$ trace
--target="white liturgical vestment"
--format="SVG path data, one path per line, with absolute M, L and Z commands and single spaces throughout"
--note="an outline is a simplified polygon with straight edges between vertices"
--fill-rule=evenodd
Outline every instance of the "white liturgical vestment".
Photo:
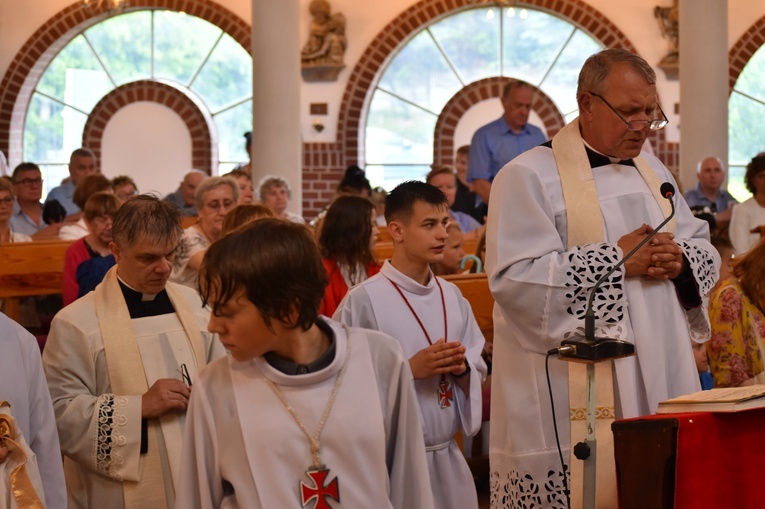
M 504 167 L 493 184 L 487 228 L 487 270 L 490 288 L 495 298 L 494 319 L 495 327 L 490 440 L 492 508 L 565 507 L 560 460 L 556 444 L 545 371 L 545 353 L 576 333 L 582 333 L 587 298 L 595 283 L 625 255 L 617 245 L 620 238 L 645 224 L 656 226 L 665 219 L 653 193 L 634 166 L 612 162 L 592 169 L 603 224 L 604 242 L 567 248 L 567 213 L 561 183 L 551 147 L 542 145 L 526 152 Z M 615 417 L 634 417 L 654 413 L 661 400 L 701 390 L 690 341 L 706 342 L 710 333 L 705 298 L 700 306 L 685 310 L 673 281 L 635 277 L 625 278 L 623 268 L 615 272 L 599 290 L 595 300 L 596 336 L 626 340 L 635 344 L 636 356 L 613 361 Z M 700 297 L 706 296 L 716 281 L 719 258 L 709 242 L 707 223 L 694 217 L 681 195 L 676 193 L 676 241 L 682 249 Z M 570 432 L 568 363 L 552 358 L 549 363 L 557 424 L 564 459 L 569 457 Z M 671 173 L 654 157 L 643 151 L 641 155 L 662 182 L 675 183 Z
M 301 507 L 300 483 L 305 483 L 307 492 L 322 499 L 306 507 L 424 509 L 433 508 L 419 416 L 408 365 L 395 341 L 379 332 L 351 328 L 349 337 L 341 324 L 321 318 L 330 326 L 335 339 L 335 355 L 329 365 L 314 372 L 288 375 L 274 368 L 262 357 L 240 362 L 230 357 L 217 360 L 202 372 L 194 387 L 189 410 L 182 463 L 182 478 L 176 508 L 235 508 L 264 509 Z M 268 380 L 276 385 L 312 436 L 316 431 L 347 355 L 347 366 L 320 437 L 320 460 L 330 471 L 321 484 L 305 474 L 313 464 L 310 442 L 270 386 Z M 335 478 L 339 489 L 339 501 L 329 495 Z
M 54 317 L 43 357 L 45 370 L 52 397 L 65 463 L 70 508 L 123 508 L 123 482 L 141 483 L 144 459 L 141 451 L 142 437 L 142 394 L 113 394 L 110 380 L 108 363 L 119 359 L 107 359 L 101 327 L 96 312 L 96 290 L 86 295 L 65 308 Z M 128 320 L 139 351 L 148 387 L 163 378 L 181 379 L 180 364 L 185 364 L 193 383 L 200 368 L 185 330 L 176 313 L 171 313 Z M 154 428 L 159 452 L 167 504 L 172 506 L 177 486 L 185 415 L 178 412 L 171 412 L 158 419 L 159 426 L 147 428 L 150 434 Z M 195 290 L 169 283 L 178 299 L 183 299 L 201 334 L 203 345 L 202 359 L 208 361 L 226 354 L 216 336 L 206 332 L 209 315 Z M 102 284 L 117 284 L 115 273 L 110 271 Z M 177 300 L 172 303 L 177 310 L 181 303 Z M 144 507 L 126 509 L 149 509 Z
M 460 341 L 466 349 L 466 358 L 471 367 L 470 380 L 470 394 L 464 394 L 450 375 L 452 402 L 444 408 L 439 392 L 440 377 L 436 376 L 421 380 L 413 380 L 423 421 L 423 428 L 432 488 L 436 507 L 441 508 L 477 508 L 477 496 L 472 474 L 454 438 L 458 429 L 465 436 L 473 436 L 480 430 L 482 415 L 481 384 L 486 377 L 487 367 L 481 356 L 484 340 L 469 304 L 454 284 L 439 278 L 438 282 L 443 290 L 446 317 L 448 341 Z M 386 261 L 379 273 L 351 290 L 337 309 L 334 318 L 351 326 L 379 330 L 399 340 L 407 360 L 430 344 L 411 310 L 391 281 L 396 283 L 422 322 L 433 343 L 444 336 L 444 309 L 438 284 L 432 273 L 428 284 L 422 285 L 403 274 Z

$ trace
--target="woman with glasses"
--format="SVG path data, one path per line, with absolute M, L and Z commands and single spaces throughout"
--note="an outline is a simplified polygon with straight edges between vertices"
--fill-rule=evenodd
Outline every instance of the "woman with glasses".
M 765 151 L 753 158 L 747 166 L 744 179 L 746 187 L 754 195 L 749 199 L 734 207 L 729 228 L 730 238 L 733 244 L 734 250 L 737 255 L 745 253 L 755 246 L 765 231 Z
M 221 236 L 224 219 L 227 213 L 237 205 L 239 197 L 239 186 L 234 178 L 224 177 L 208 177 L 202 181 L 196 189 L 195 202 L 198 213 L 198 219 L 197 223 L 185 229 L 176 253 L 170 281 L 196 289 L 199 268 L 207 248 Z
M 28 242 L 32 241 L 31 237 L 25 234 L 13 231 L 10 224 L 10 220 L 13 213 L 14 198 L 12 192 L 12 186 L 10 182 L 7 178 L 2 177 L 0 180 L 0 245 L 5 244 L 19 242 Z
M 106 273 L 116 262 L 110 250 L 109 245 L 112 240 L 112 226 L 113 218 L 122 203 L 112 192 L 98 192 L 89 197 L 83 208 L 83 218 L 88 230 L 88 234 L 73 243 L 67 250 L 65 256 L 63 278 L 63 299 L 64 305 L 69 305 L 77 299 L 91 291 L 102 281 Z

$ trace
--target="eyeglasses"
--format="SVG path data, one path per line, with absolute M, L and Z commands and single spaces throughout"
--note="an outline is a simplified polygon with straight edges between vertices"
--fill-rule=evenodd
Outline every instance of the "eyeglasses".
M 668 124 L 668 120 L 666 116 L 658 103 L 657 106 L 662 115 L 663 119 L 641 120 L 637 120 L 627 121 L 605 98 L 598 94 L 592 92 L 588 92 L 592 95 L 599 98 L 627 125 L 628 130 L 633 131 L 641 131 L 646 125 L 651 130 L 659 130 L 663 128 Z
M 205 204 L 204 203 L 204 207 L 217 210 L 221 209 L 225 210 L 229 210 L 231 208 L 235 205 L 235 201 L 225 200 L 221 201 L 215 200 L 209 203 Z
M 13 183 L 26 186 L 39 185 L 43 184 L 43 179 L 41 178 L 34 178 L 36 179 L 28 178 L 24 178 Z
M 13 204 L 14 200 L 14 198 L 10 196 L 8 196 L 4 198 L 0 198 L 0 205 L 9 205 Z

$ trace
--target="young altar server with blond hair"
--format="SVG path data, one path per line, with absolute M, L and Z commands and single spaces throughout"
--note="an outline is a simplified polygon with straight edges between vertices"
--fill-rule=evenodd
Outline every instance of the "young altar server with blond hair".
M 199 275 L 200 293 L 213 310 L 208 329 L 218 334 L 230 355 L 211 364 L 194 382 L 184 443 L 180 492 L 176 508 L 246 507 L 251 508 L 381 508 L 412 509 L 433 508 L 419 414 L 409 368 L 397 341 L 379 332 L 346 327 L 317 314 L 326 283 L 326 272 L 311 234 L 305 226 L 273 218 L 264 218 L 236 230 L 209 246 Z
M 481 357 L 484 340 L 469 304 L 456 286 L 432 274 L 429 264 L 442 260 L 448 234 L 445 228 L 451 220 L 447 198 L 439 189 L 421 182 L 409 181 L 401 184 L 386 197 L 385 217 L 394 243 L 393 259 L 385 262 L 380 273 L 352 289 L 338 308 L 333 318 L 349 325 L 379 330 L 392 336 L 400 342 L 413 374 L 416 393 L 424 423 L 424 435 L 432 490 L 437 508 L 478 508 L 478 502 L 472 474 L 453 437 L 459 429 L 466 436 L 476 435 L 482 422 L 481 385 L 488 369 Z

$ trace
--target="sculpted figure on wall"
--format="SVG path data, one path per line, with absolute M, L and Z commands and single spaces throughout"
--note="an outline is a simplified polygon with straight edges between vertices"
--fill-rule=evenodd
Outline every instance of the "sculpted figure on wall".
M 309 35 L 308 40 L 301 52 L 302 70 L 303 78 L 307 81 L 335 81 L 339 73 L 344 67 L 344 55 L 347 44 L 345 33 L 346 18 L 342 13 L 331 14 L 330 3 L 326 0 L 312 0 L 309 5 L 312 20 L 309 26 Z
M 679 36 L 678 22 L 679 20 L 679 13 L 678 0 L 673 0 L 672 7 L 666 7 L 656 6 L 654 9 L 654 15 L 659 25 L 663 37 L 669 41 L 669 51 L 658 64 L 658 67 L 662 68 L 669 79 L 676 79 L 678 74 L 679 54 L 678 46 Z

